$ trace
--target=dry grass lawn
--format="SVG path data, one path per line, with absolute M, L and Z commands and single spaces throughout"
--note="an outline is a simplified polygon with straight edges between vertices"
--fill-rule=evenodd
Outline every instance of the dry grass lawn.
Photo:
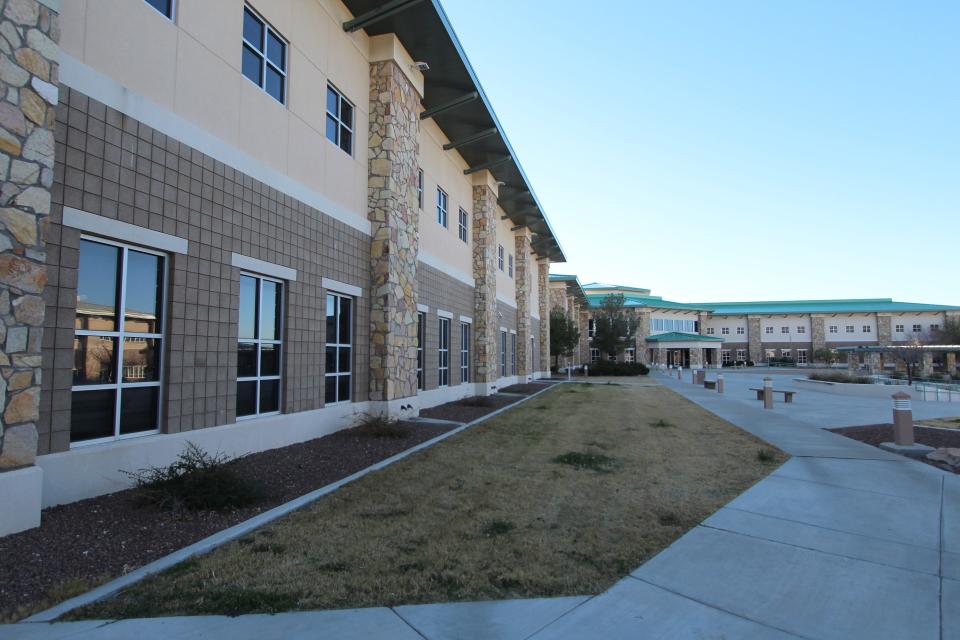
M 110 599 L 77 612 L 74 617 L 105 618 L 186 614 L 229 614 L 600 593 L 783 462 L 786 456 L 663 387 L 572 384 L 558 386 L 519 407 L 345 487 L 318 502 L 206 556 L 187 561 Z
M 928 426 L 941 428 L 960 429 L 960 417 L 944 417 L 946 418 L 932 419 L 927 419 L 916 421 L 916 424 L 923 426 Z

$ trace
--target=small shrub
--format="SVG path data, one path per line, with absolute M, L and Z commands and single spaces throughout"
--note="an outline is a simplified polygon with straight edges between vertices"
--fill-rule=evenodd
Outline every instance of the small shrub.
M 659 420 L 649 423 L 651 427 L 658 428 L 666 428 L 674 426 L 672 423 L 663 419 L 659 419 Z
M 507 520 L 495 519 L 485 524 L 480 532 L 487 537 L 492 537 L 504 535 L 515 529 L 515 524 Z
M 606 376 L 634 376 L 647 375 L 650 369 L 645 365 L 641 363 L 627 363 L 617 362 L 601 361 L 589 364 L 589 371 L 590 375 Z
M 856 376 L 838 372 L 830 372 L 826 373 L 812 373 L 807 376 L 812 380 L 838 383 L 857 384 L 873 384 L 873 380 L 867 376 Z
M 211 455 L 190 441 L 175 461 L 164 467 L 150 467 L 133 472 L 121 471 L 134 481 L 138 501 L 162 510 L 174 511 L 182 509 L 222 511 L 247 506 L 261 499 L 263 493 L 260 487 L 241 475 L 229 464 L 232 459 L 222 454 Z
M 377 438 L 390 438 L 399 439 L 406 438 L 409 434 L 409 430 L 407 426 L 396 420 L 391 420 L 380 416 L 364 415 L 361 419 L 360 423 L 356 430 L 358 434 L 366 437 Z
M 682 523 L 680 519 L 675 513 L 669 512 L 659 514 L 658 519 L 659 524 L 663 526 L 676 526 Z
M 600 454 L 595 454 L 576 452 L 569 452 L 558 456 L 553 459 L 554 463 L 567 465 L 579 469 L 583 469 L 595 471 L 601 473 L 609 473 L 615 465 L 615 460 L 608 456 Z
M 475 396 L 466 398 L 459 401 L 459 404 L 463 406 L 472 407 L 488 408 L 496 406 L 494 400 L 489 396 Z
M 766 448 L 759 448 L 756 455 L 758 461 L 762 463 L 769 463 L 774 461 L 776 457 L 775 453 L 771 450 Z

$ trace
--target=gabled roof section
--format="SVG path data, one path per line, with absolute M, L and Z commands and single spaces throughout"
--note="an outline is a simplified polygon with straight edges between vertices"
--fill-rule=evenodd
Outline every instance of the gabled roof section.
M 669 333 L 655 334 L 645 338 L 645 342 L 723 342 L 723 338 L 711 336 L 681 332 L 667 332 Z
M 658 296 L 647 296 L 628 294 L 624 294 L 624 306 L 628 308 L 641 307 L 652 309 L 662 309 L 692 311 L 692 312 L 703 311 L 708 311 L 710 308 L 700 305 L 694 305 L 664 300 Z M 609 294 L 605 293 L 587 293 L 587 299 L 591 307 L 600 307 Z
M 395 34 L 414 60 L 427 62 L 431 68 L 424 73 L 425 83 L 423 105 L 427 111 L 438 110 L 431 116 L 450 141 L 467 139 L 495 128 L 496 133 L 456 149 L 471 168 L 488 167 L 496 180 L 504 183 L 500 190 L 498 204 L 515 225 L 526 225 L 533 233 L 533 247 L 537 254 L 556 262 L 566 262 L 564 252 L 524 171 L 441 5 L 439 0 L 343 0 L 346 7 L 357 18 L 344 24 L 347 31 L 362 28 L 370 35 Z
M 635 294 L 647 296 L 651 293 L 650 289 L 611 284 L 599 283 L 589 283 L 583 286 L 588 293 L 592 290 L 609 291 L 616 291 L 626 293 L 630 292 Z
M 898 302 L 888 298 L 871 299 L 802 300 L 786 301 L 731 302 L 713 303 L 702 303 L 701 306 L 710 308 L 715 315 L 781 314 L 802 313 L 846 313 L 869 312 L 914 312 L 960 310 L 960 307 L 954 306 L 918 303 Z
M 581 304 L 588 305 L 588 301 L 578 277 L 574 275 L 562 274 L 549 274 L 549 283 L 564 283 L 567 291 L 567 295 L 571 296 L 577 299 Z

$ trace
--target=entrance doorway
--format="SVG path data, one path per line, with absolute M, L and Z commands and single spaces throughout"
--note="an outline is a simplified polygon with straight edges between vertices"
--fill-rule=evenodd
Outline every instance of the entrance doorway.
M 678 367 L 689 368 L 690 358 L 689 349 L 683 348 L 685 349 L 671 349 L 667 350 L 667 364 L 671 367 Z

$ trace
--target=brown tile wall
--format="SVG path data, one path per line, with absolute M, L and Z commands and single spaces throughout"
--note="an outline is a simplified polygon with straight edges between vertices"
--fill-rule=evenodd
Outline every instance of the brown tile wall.
M 460 385 L 460 316 L 474 317 L 474 288 L 437 270 L 419 261 L 417 275 L 419 304 L 427 305 L 431 310 L 427 314 L 424 369 L 425 379 L 425 391 L 438 388 L 438 359 L 439 321 L 436 310 L 441 309 L 453 314 L 450 327 L 450 386 Z M 471 368 L 471 380 L 475 380 L 475 372 Z
M 369 289 L 369 236 L 338 221 L 106 106 L 64 86 L 61 92 L 56 129 L 56 162 L 52 213 L 46 235 L 50 285 L 46 290 L 47 316 L 43 347 L 43 388 L 39 426 L 41 454 L 69 449 L 70 395 L 73 356 L 72 347 L 80 232 L 61 226 L 63 205 L 189 239 L 189 255 L 169 255 L 165 331 L 163 431 L 178 432 L 234 422 L 236 349 L 240 269 L 230 265 L 233 252 L 298 270 L 298 279 L 286 287 L 283 412 L 298 412 L 323 406 L 324 293 L 320 281 L 325 277 Z M 367 400 L 369 314 L 367 300 L 359 299 L 355 308 L 354 399 Z

